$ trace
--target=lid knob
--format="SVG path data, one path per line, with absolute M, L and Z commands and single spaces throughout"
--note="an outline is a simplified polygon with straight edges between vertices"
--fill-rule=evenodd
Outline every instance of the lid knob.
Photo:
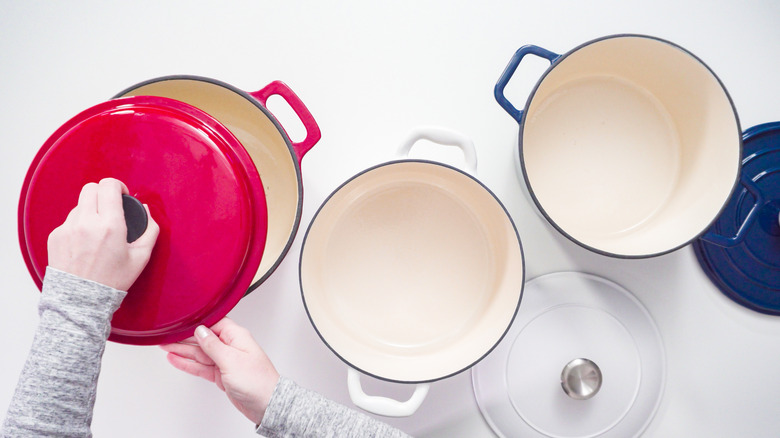
M 125 221 L 127 226 L 127 242 L 131 243 L 138 239 L 145 231 L 148 225 L 148 218 L 146 210 L 142 203 L 137 199 L 124 193 L 122 196 L 122 201 Z
M 582 358 L 578 358 L 569 362 L 563 369 L 561 375 L 561 385 L 565 393 L 573 399 L 580 400 L 586 400 L 591 398 L 597 394 L 601 387 L 602 383 L 602 373 L 598 366 L 591 360 Z

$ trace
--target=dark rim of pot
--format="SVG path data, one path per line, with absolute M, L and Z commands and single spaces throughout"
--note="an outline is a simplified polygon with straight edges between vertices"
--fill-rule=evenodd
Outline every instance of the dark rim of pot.
M 627 259 L 640 259 L 654 257 L 670 253 L 688 245 L 702 236 L 714 223 L 723 212 L 740 183 L 743 148 L 742 134 L 740 122 L 733 100 L 722 81 L 704 61 L 686 49 L 670 41 L 657 37 L 639 34 L 616 34 L 595 39 L 582 44 L 556 58 L 549 68 L 545 71 L 532 90 L 525 104 L 521 120 L 519 124 L 518 149 L 523 178 L 530 195 L 538 209 L 545 218 L 557 231 L 576 244 L 595 253 L 609 257 Z M 737 125 L 737 136 L 739 140 L 739 147 L 740 165 L 729 196 L 725 198 L 717 215 L 698 233 L 684 243 L 670 249 L 650 254 L 635 255 L 617 254 L 602 250 L 583 243 L 566 232 L 548 215 L 537 198 L 528 178 L 523 155 L 523 131 L 526 118 L 532 100 L 541 84 L 547 76 L 555 67 L 572 54 L 585 47 L 605 40 L 625 37 L 632 38 L 643 38 L 653 40 L 667 44 L 685 53 L 693 58 L 706 68 L 716 80 L 725 94 L 732 109 Z
M 205 82 L 222 87 L 239 95 L 247 100 L 262 112 L 274 125 L 281 135 L 290 154 L 296 173 L 298 200 L 293 228 L 281 253 L 275 262 L 261 278 L 250 285 L 244 296 L 248 295 L 266 281 L 282 262 L 291 247 L 298 230 L 302 214 L 303 196 L 303 186 L 300 165 L 290 139 L 285 130 L 273 114 L 262 104 L 248 93 L 229 84 L 213 78 L 191 75 L 170 75 L 155 78 L 144 81 L 127 88 L 116 95 L 112 98 L 119 98 L 134 90 L 153 83 L 175 80 L 188 80 Z
M 332 192 L 320 206 L 310 222 L 303 239 L 299 261 L 299 281 L 302 299 L 307 316 L 316 333 L 327 347 L 340 359 L 350 367 L 370 377 L 389 382 L 407 384 L 429 383 L 449 378 L 468 370 L 478 363 L 494 350 L 507 334 L 515 319 L 521 303 L 526 278 L 525 257 L 520 237 L 513 219 L 501 201 L 491 190 L 475 177 L 462 170 L 444 163 L 433 161 L 417 159 L 401 159 L 379 164 L 364 170 L 351 177 Z M 398 380 L 379 375 L 358 367 L 353 364 L 332 347 L 321 333 L 313 320 L 306 301 L 302 278 L 302 266 L 304 250 L 310 231 L 322 209 L 326 206 L 332 197 L 348 184 L 357 178 L 367 173 L 382 167 L 406 163 L 421 163 L 439 166 L 450 169 L 466 176 L 478 184 L 491 195 L 502 209 L 511 224 L 520 250 L 522 275 L 519 297 L 511 318 L 509 322 L 501 335 L 486 352 L 468 366 L 447 375 L 425 380 L 413 381 Z

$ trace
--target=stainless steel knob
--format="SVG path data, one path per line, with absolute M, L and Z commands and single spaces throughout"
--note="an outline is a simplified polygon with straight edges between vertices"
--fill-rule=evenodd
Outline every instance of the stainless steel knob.
M 602 374 L 600 369 L 593 361 L 582 358 L 578 358 L 569 362 L 563 369 L 561 375 L 561 385 L 565 393 L 570 397 L 577 400 L 586 400 L 591 398 L 597 394 L 601 387 L 602 383 Z

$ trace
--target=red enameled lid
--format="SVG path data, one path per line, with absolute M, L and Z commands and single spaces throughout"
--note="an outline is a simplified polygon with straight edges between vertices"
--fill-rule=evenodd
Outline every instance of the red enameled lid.
M 112 100 L 87 109 L 67 122 L 48 139 L 33 161 L 24 181 L 19 206 L 19 239 L 25 261 L 35 283 L 41 288 L 47 262 L 47 240 L 50 232 L 63 223 L 70 210 L 76 206 L 82 185 L 109 177 L 124 181 L 132 195 L 149 206 L 151 214 L 161 230 L 149 263 L 113 317 L 110 340 L 128 344 L 145 345 L 175 342 L 190 336 L 198 324 L 211 325 L 227 314 L 245 293 L 258 269 L 265 244 L 267 228 L 267 211 L 264 191 L 257 169 L 241 144 L 226 128 L 203 111 L 182 102 L 161 97 L 140 96 Z

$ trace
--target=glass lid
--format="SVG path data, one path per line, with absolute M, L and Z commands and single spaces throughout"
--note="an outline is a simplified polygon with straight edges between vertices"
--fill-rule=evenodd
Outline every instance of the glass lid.
M 495 433 L 501 437 L 554 437 L 559 438 L 604 437 L 626 438 L 640 435 L 650 423 L 660 403 L 665 380 L 664 350 L 659 333 L 649 313 L 628 291 L 603 278 L 576 272 L 560 272 L 537 277 L 527 283 L 522 304 L 511 329 L 496 349 L 472 369 L 473 388 L 481 412 Z

